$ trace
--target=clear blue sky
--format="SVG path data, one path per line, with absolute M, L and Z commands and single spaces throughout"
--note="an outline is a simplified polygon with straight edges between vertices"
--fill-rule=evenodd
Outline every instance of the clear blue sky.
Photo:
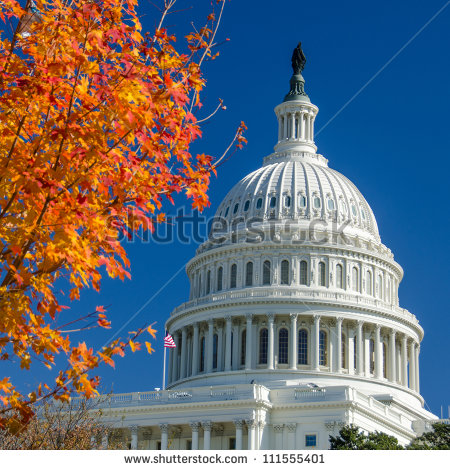
M 329 159 L 329 165 L 351 179 L 369 202 L 377 219 L 383 243 L 389 247 L 406 272 L 400 287 L 400 304 L 416 315 L 425 331 L 421 349 L 421 392 L 432 411 L 439 414 L 441 404 L 446 408 L 450 401 L 449 347 L 450 313 L 448 304 L 449 272 L 449 122 L 450 94 L 449 89 L 450 3 L 429 25 L 425 24 L 447 3 L 443 0 L 377 1 L 287 0 L 277 1 L 231 0 L 227 5 L 218 40 L 231 39 L 220 47 L 220 57 L 205 68 L 209 84 L 203 98 L 202 118 L 222 98 L 228 108 L 204 126 L 204 137 L 194 148 L 199 152 L 220 155 L 242 119 L 248 126 L 248 145 L 220 168 L 218 178 L 212 181 L 210 195 L 212 206 L 205 214 L 210 216 L 233 184 L 261 165 L 262 158 L 271 152 L 276 139 L 277 127 L 273 109 L 286 94 L 291 73 L 290 60 L 292 50 L 301 39 L 307 59 L 304 75 L 307 93 L 320 110 L 316 123 L 316 132 L 357 93 L 421 28 L 426 26 L 317 137 L 318 151 Z M 102 368 L 104 390 L 118 392 L 145 391 L 162 385 L 162 342 L 164 323 L 172 309 L 188 298 L 189 286 L 184 271 L 171 278 L 195 254 L 196 244 L 126 242 L 132 265 L 132 281 L 105 280 L 100 294 L 85 292 L 82 301 L 73 306 L 74 314 L 90 312 L 99 304 L 110 305 L 109 314 L 113 322 L 112 331 L 98 330 L 87 336 L 92 345 L 101 345 L 146 303 L 153 298 L 126 328 L 125 332 L 156 320 L 159 332 L 156 354 L 135 353 L 117 361 L 116 369 Z M 211 3 L 205 0 L 179 0 L 178 9 L 194 8 L 169 17 L 168 24 L 174 32 L 187 31 L 186 26 L 192 17 L 199 26 Z M 144 26 L 152 27 L 156 17 L 156 10 L 144 0 L 140 11 L 145 12 Z M 35 368 L 32 375 L 21 376 L 25 384 L 32 384 L 47 375 Z M 177 199 L 177 205 L 185 204 L 184 199 Z

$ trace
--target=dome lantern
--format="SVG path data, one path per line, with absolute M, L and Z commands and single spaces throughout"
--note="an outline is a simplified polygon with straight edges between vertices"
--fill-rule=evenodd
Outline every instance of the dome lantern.
M 290 92 L 285 96 L 284 101 L 275 108 L 275 112 L 278 120 L 278 141 L 275 147 L 275 151 L 281 153 L 295 151 L 296 155 L 300 152 L 308 154 L 316 154 L 317 148 L 314 142 L 314 122 L 318 109 L 310 100 L 304 89 L 304 85 L 305 81 L 301 73 L 306 61 L 300 42 L 293 53 L 292 58 L 293 75 L 290 80 Z M 286 154 L 281 156 L 286 158 Z

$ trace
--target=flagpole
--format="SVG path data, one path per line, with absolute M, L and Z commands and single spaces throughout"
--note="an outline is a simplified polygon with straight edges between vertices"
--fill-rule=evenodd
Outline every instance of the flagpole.
M 166 348 L 164 343 L 164 352 L 163 369 L 163 377 L 162 390 L 165 390 L 165 386 L 166 380 L 165 381 L 166 367 Z

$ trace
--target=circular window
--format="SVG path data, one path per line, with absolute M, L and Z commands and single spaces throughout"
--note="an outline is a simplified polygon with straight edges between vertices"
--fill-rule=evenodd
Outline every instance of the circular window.
M 333 200 L 332 199 L 328 199 L 328 208 L 329 210 L 333 210 L 335 209 L 335 205 Z
M 357 206 L 353 205 L 350 207 L 352 208 L 352 212 L 353 216 L 357 217 L 355 216 L 357 216 L 357 212 L 356 207 Z
M 225 211 L 224 217 L 227 217 L 229 211 L 229 207 L 227 207 Z
M 262 202 L 263 202 L 262 198 L 260 198 L 257 200 L 256 207 L 258 209 L 260 209 L 262 206 Z
M 236 213 L 239 207 L 239 206 L 238 202 L 237 205 L 236 203 L 233 210 L 233 214 L 237 214 Z
M 290 207 L 291 205 L 291 197 L 289 196 L 285 196 L 285 205 L 286 207 Z
M 302 195 L 300 195 L 299 200 L 299 206 L 302 208 L 306 207 L 306 197 Z
M 277 201 L 276 197 L 271 197 L 270 202 L 270 208 L 274 208 L 276 207 L 276 203 Z
M 248 200 L 245 202 L 244 209 L 245 212 L 248 211 L 250 203 L 250 201 Z
M 315 197 L 314 200 L 314 208 L 319 209 L 321 206 L 321 202 L 319 197 Z

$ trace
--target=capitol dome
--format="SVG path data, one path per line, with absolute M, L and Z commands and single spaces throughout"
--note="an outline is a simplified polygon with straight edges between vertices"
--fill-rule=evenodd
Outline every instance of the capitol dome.
M 218 207 L 208 240 L 201 244 L 185 268 L 191 285 L 189 300 L 174 309 L 166 323 L 170 352 L 167 362 L 167 389 L 117 397 L 119 409 L 111 413 L 112 419 L 119 418 L 126 408 L 119 404 L 129 400 L 132 408 L 126 419 L 131 426 L 131 447 L 137 448 L 139 429 L 146 429 L 148 448 L 211 449 L 326 449 L 329 445 L 329 434 L 337 434 L 344 424 L 355 424 L 366 432 L 382 431 L 395 436 L 401 444 L 406 444 L 417 435 L 418 423 L 436 418 L 423 408 L 424 400 L 420 394 L 419 355 L 424 332 L 415 315 L 400 306 L 397 292 L 404 273 L 391 252 L 381 241 L 373 212 L 358 188 L 343 175 L 329 168 L 327 159 L 318 153 L 314 140 L 314 122 L 319 110 L 306 95 L 302 73 L 305 59 L 300 45 L 293 51 L 293 73 L 288 94 L 275 109 L 278 124 L 278 135 L 273 153 L 264 158 L 263 165 L 236 184 Z

